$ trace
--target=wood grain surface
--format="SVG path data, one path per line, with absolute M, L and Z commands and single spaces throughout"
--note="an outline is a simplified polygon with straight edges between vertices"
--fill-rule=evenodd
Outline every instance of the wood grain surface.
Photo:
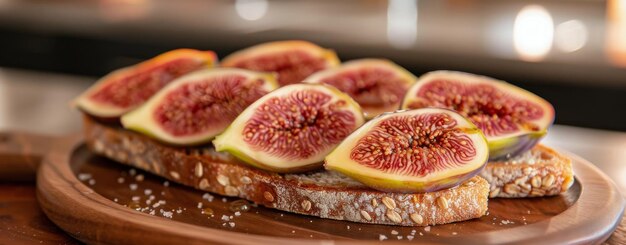
M 42 158 L 49 150 L 55 137 L 23 132 L 0 132 L 0 180 L 5 181 L 34 181 L 36 170 Z
M 0 186 L 0 244 L 80 244 L 78 241 L 72 238 L 50 221 L 41 210 L 35 196 L 36 189 L 34 184 L 30 183 L 2 183 Z
M 297 241 L 306 244 L 318 244 L 332 239 L 337 243 L 353 243 L 357 240 L 378 241 L 382 234 L 391 241 L 406 241 L 410 238 L 425 243 L 479 243 L 492 244 L 514 242 L 541 244 L 551 244 L 567 241 L 573 243 L 598 243 L 606 239 L 621 217 L 624 201 L 608 178 L 589 163 L 574 156 L 574 168 L 579 177 L 574 187 L 564 195 L 550 198 L 518 199 L 491 199 L 489 216 L 469 221 L 427 228 L 418 228 L 360 224 L 291 214 L 258 207 L 254 207 L 238 216 L 231 208 L 233 200 L 214 195 L 212 202 L 204 193 L 174 184 L 164 185 L 163 180 L 136 170 L 132 171 L 108 160 L 93 155 L 76 141 L 59 144 L 47 157 L 38 174 L 38 197 L 46 214 L 61 227 L 80 240 L 91 243 L 114 243 L 118 244 L 147 243 L 162 244 L 183 241 L 187 243 L 202 242 L 256 244 L 261 243 L 292 244 Z M 202 212 L 209 212 L 207 207 L 211 209 L 213 217 Z

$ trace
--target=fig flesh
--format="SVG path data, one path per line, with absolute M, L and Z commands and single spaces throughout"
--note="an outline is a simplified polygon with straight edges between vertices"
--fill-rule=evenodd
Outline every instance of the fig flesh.
M 325 158 L 325 169 L 340 172 L 372 188 L 383 191 L 409 193 L 430 192 L 455 186 L 479 173 L 487 162 L 489 150 L 485 137 L 475 125 L 463 116 L 453 111 L 439 108 L 427 108 L 423 109 L 385 113 L 369 121 L 349 136 L 334 150 Z
M 246 162 L 259 168 L 277 172 L 302 172 L 320 167 L 325 156 L 346 137 L 365 122 L 359 105 L 347 95 L 333 87 L 319 84 L 293 84 L 278 89 L 266 95 L 252 104 L 239 116 L 235 120 L 225 132 L 217 136 L 213 143 L 217 151 L 226 151 Z
M 278 81 L 281 86 L 300 82 L 305 78 L 315 72 L 332 67 L 336 67 L 340 62 L 334 51 L 325 49 L 309 42 L 303 41 L 276 41 L 253 46 L 234 53 L 224 58 L 220 65 L 223 67 L 234 67 L 265 72 L 274 72 L 278 73 Z
M 211 51 L 202 51 L 190 49 L 177 49 L 162 54 L 151 59 L 132 66 L 113 71 L 101 79 L 76 99 L 76 105 L 85 112 L 95 117 L 111 119 L 116 119 L 127 112 L 142 104 L 158 91 L 171 81 L 181 76 L 193 71 L 213 66 L 217 60 L 216 54 Z
M 456 111 L 468 118 L 482 130 L 488 140 L 490 149 L 490 160 L 498 160 L 518 155 L 532 148 L 547 133 L 548 127 L 552 125 L 555 116 L 554 109 L 550 103 L 538 96 L 526 90 L 496 79 L 461 72 L 441 71 L 424 74 L 418 81 L 407 93 L 402 104 L 402 109 L 411 109 L 427 107 L 438 107 L 451 109 Z
M 366 118 L 370 119 L 384 112 L 396 111 L 402 102 L 402 98 L 408 89 L 417 79 L 413 74 L 389 60 L 379 59 L 362 59 L 347 62 L 336 68 L 332 68 L 317 72 L 305 79 L 303 82 L 308 83 L 321 83 L 331 85 L 348 94 L 359 103 L 365 114 Z
M 261 73 L 235 68 L 216 68 L 197 71 L 181 77 L 173 81 L 138 108 L 122 116 L 121 121 L 125 128 L 141 132 L 166 143 L 178 145 L 193 145 L 207 142 L 226 129 L 230 124 L 245 108 L 264 95 L 277 88 L 277 83 L 273 74 Z

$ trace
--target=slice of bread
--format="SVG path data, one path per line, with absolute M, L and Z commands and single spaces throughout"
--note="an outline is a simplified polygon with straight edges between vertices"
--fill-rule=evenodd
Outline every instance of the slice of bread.
M 84 116 L 85 142 L 92 151 L 122 163 L 142 169 L 181 184 L 226 196 L 237 196 L 274 209 L 325 218 L 365 223 L 410 226 L 421 226 L 443 224 L 477 218 L 486 214 L 488 201 L 489 183 L 477 175 L 456 187 L 435 192 L 415 194 L 389 193 L 374 190 L 338 173 L 322 171 L 299 174 L 278 174 L 256 169 L 239 161 L 229 154 L 216 152 L 211 146 L 188 148 L 180 148 L 164 145 L 140 134 L 94 120 L 88 116 Z
M 549 147 L 539 144 L 529 151 L 516 157 L 503 161 L 489 162 L 480 174 L 480 176 L 486 179 L 490 184 L 490 197 L 520 198 L 523 197 L 536 197 L 557 195 L 568 190 L 573 183 L 574 177 L 570 158 L 557 152 Z

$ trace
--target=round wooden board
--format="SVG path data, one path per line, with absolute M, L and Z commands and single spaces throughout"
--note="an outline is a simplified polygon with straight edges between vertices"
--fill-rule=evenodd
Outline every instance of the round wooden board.
M 79 138 L 69 138 L 57 143 L 55 147 L 45 158 L 37 176 L 37 195 L 42 208 L 51 220 L 74 237 L 86 243 L 113 244 L 170 244 L 174 243 L 273 244 L 328 244 L 329 240 L 337 244 L 362 244 L 379 241 L 381 235 L 394 242 L 419 242 L 427 244 L 452 243 L 475 244 L 501 244 L 514 243 L 551 244 L 562 243 L 579 244 L 600 243 L 610 235 L 622 216 L 624 201 L 612 182 L 592 164 L 579 157 L 572 155 L 576 181 L 567 193 L 556 197 L 521 199 L 491 199 L 489 205 L 489 214 L 479 219 L 427 228 L 421 227 L 402 227 L 364 224 L 324 219 L 278 211 L 261 207 L 251 207 L 249 211 L 236 213 L 233 209 L 235 199 L 213 195 L 213 201 L 203 192 L 172 183 L 166 186 L 163 179 L 94 155 L 83 146 Z M 213 212 L 213 217 L 202 212 L 210 208 Z M 201 201 L 202 208 L 197 207 Z

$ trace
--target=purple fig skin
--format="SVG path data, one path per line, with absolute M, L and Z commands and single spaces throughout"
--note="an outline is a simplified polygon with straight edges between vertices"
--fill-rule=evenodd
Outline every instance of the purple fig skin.
M 504 160 L 521 154 L 531 149 L 544 137 L 546 133 L 536 133 L 532 134 L 528 134 L 515 137 L 511 139 L 502 139 L 508 141 L 499 148 L 495 146 L 497 142 L 489 142 L 490 148 L 490 152 L 489 161 Z

